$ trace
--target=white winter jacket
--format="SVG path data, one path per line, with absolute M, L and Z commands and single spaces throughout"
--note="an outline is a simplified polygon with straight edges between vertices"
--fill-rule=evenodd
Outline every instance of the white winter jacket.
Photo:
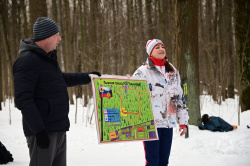
M 159 128 L 167 128 L 176 126 L 176 114 L 180 125 L 187 125 L 189 117 L 185 102 L 184 96 L 183 95 L 183 91 L 181 87 L 181 82 L 179 72 L 175 69 L 173 65 L 171 64 L 175 71 L 173 72 L 165 72 L 165 76 L 155 67 L 151 59 L 149 57 L 143 66 L 138 68 L 133 75 L 133 76 L 145 78 L 148 83 L 151 96 L 152 107 L 154 115 L 156 126 Z

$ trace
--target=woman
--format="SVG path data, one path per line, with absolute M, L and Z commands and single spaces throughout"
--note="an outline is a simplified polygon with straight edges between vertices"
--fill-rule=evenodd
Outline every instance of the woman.
M 173 129 L 176 125 L 176 114 L 180 125 L 181 136 L 186 133 L 186 127 L 189 118 L 184 99 L 183 95 L 183 91 L 181 87 L 181 82 L 179 72 L 175 69 L 173 65 L 168 62 L 166 56 L 165 47 L 161 40 L 156 39 L 152 39 L 147 41 L 146 47 L 146 51 L 149 56 L 144 64 L 136 70 L 133 76 L 140 77 L 146 79 L 149 85 L 150 92 L 152 105 L 155 121 L 157 128 L 159 140 L 153 141 L 144 141 L 145 154 L 146 162 L 146 166 L 164 166 L 168 165 L 169 155 L 170 155 L 173 133 Z

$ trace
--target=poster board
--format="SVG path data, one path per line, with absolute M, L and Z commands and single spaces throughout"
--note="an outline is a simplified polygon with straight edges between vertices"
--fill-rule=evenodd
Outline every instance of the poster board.
M 148 87 L 147 81 L 139 78 L 129 78 L 121 76 L 103 75 L 100 77 L 91 74 L 92 85 L 95 107 L 95 112 L 98 140 L 99 143 L 120 142 L 126 141 L 145 140 L 154 140 L 158 139 L 158 136 L 154 120 L 151 103 L 150 94 Z

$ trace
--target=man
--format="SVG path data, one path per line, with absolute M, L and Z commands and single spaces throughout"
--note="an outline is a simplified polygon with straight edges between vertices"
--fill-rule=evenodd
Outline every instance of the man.
M 87 84 L 91 81 L 89 74 L 94 74 L 101 76 L 100 72 L 82 73 L 62 73 L 58 64 L 56 48 L 61 39 L 57 24 L 52 19 L 45 17 L 39 17 L 33 25 L 33 29 L 34 39 L 24 39 L 20 41 L 19 57 L 14 64 L 13 68 L 15 92 L 15 103 L 18 109 L 21 110 L 23 119 L 23 129 L 26 137 L 30 155 L 30 166 L 66 166 L 66 131 L 68 131 L 70 125 L 68 116 L 69 110 L 69 101 L 67 87 L 78 85 Z

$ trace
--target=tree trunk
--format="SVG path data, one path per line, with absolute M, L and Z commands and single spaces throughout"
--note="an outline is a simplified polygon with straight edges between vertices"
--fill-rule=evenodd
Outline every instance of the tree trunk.
M 205 13 L 204 6 L 205 6 L 200 0 L 199 2 L 199 19 L 198 23 L 199 27 L 199 44 L 199 64 L 203 64 L 202 65 L 200 65 L 199 73 L 201 83 L 207 83 L 207 73 L 206 69 L 207 64 L 206 61 L 206 57 L 207 55 L 205 50 L 203 49 L 204 45 L 204 41 L 206 37 L 205 28 L 205 19 L 204 15 Z M 203 86 L 200 86 L 200 94 L 201 94 L 205 91 L 207 91 L 207 87 Z M 202 85 L 206 85 L 204 84 L 199 84 Z
M 165 42 L 166 38 L 166 27 L 164 26 L 168 25 L 167 22 L 167 20 L 165 16 L 166 16 L 167 10 L 170 8 L 166 8 L 168 7 L 164 5 L 167 4 L 163 1 L 165 0 L 158 0 L 158 4 L 159 10 L 158 8 L 159 18 L 160 34 L 160 38 L 163 42 L 164 43 L 167 43 L 167 41 Z M 171 47 L 166 47 L 166 49 L 165 47 L 166 51 Z
M 31 34 L 28 36 L 33 36 L 33 25 L 37 19 L 37 18 L 42 17 L 47 17 L 47 7 L 46 0 L 29 0 L 29 8 L 30 24 Z
M 73 3 L 73 15 L 72 20 L 73 18 L 72 26 L 73 24 L 72 30 L 73 30 L 71 39 L 72 47 L 74 48 L 73 53 L 74 51 L 75 63 L 75 71 L 78 72 L 82 72 L 82 64 L 81 51 L 78 47 L 76 35 L 77 37 L 78 35 L 77 31 L 78 32 L 77 28 L 80 22 L 79 19 L 80 21 L 79 15 L 76 13 L 79 11 L 80 5 L 76 5 L 76 0 L 74 0 Z M 77 100 L 78 98 L 82 98 L 82 90 L 83 90 L 81 85 L 79 85 L 74 88 L 76 99 L 76 106 L 77 104 Z M 74 66 L 73 63 L 72 66 Z M 77 110 L 76 113 L 77 115 Z
M 11 12 L 12 17 L 11 32 L 13 33 L 10 33 L 11 39 L 11 47 L 15 49 L 11 49 L 11 52 L 13 59 L 16 59 L 18 55 L 18 49 L 15 48 L 18 48 L 19 40 L 16 39 L 20 37 L 19 36 L 18 33 L 20 32 L 15 30 L 19 29 L 18 26 L 17 20 L 18 12 L 17 0 L 12 0 L 12 14 Z
M 90 58 L 85 55 L 86 49 L 86 41 L 87 27 L 86 23 L 87 21 L 87 17 L 88 13 L 87 12 L 86 1 L 80 1 L 80 33 L 81 37 L 80 44 L 80 52 L 82 64 L 82 72 L 86 72 L 88 68 L 88 58 Z M 83 106 L 86 107 L 88 103 L 87 96 L 87 90 L 88 86 L 84 86 L 82 90 L 84 92 L 82 92 L 84 96 L 84 101 Z
M 222 15 L 222 1 L 220 0 L 216 0 L 216 6 L 218 6 L 218 11 L 217 28 L 217 32 L 218 50 L 218 62 L 216 68 L 217 73 L 216 75 L 218 79 L 218 92 L 217 98 L 218 104 L 221 104 L 223 96 L 223 92 L 225 88 L 225 86 L 223 84 L 223 79 L 224 81 L 222 74 L 222 68 L 223 50 L 222 33 L 223 24 Z
M 9 26 L 5 25 L 8 23 L 8 16 L 6 15 L 7 11 L 7 4 L 5 3 L 2 4 L 0 4 L 0 15 L 1 23 L 2 23 L 0 28 L 1 28 L 2 35 L 3 41 L 4 51 L 5 57 L 7 61 L 7 65 L 8 69 L 6 75 L 7 76 L 6 78 L 9 78 L 8 84 L 7 83 L 9 92 L 8 97 L 12 98 L 12 96 L 14 96 L 13 76 L 13 72 L 12 65 L 13 67 L 12 60 L 10 49 L 10 42 L 8 38 L 8 34 L 9 34 L 8 30 L 10 29 L 6 28 Z
M 116 52 L 118 47 L 117 38 L 117 18 L 116 20 L 117 14 L 116 2 L 117 3 L 115 0 L 112 0 L 112 9 L 113 25 L 113 33 L 114 37 L 112 41 L 113 43 L 113 50 L 115 50 L 114 57 L 115 64 L 114 65 L 115 74 L 119 74 L 119 70 L 118 67 L 119 69 L 118 65 L 119 67 L 118 58 L 118 53 Z
M 232 2 L 233 4 L 233 0 L 227 0 L 229 1 L 225 1 L 225 5 L 227 9 L 227 21 L 226 28 L 227 26 L 226 32 L 227 34 L 226 39 L 226 48 L 227 52 L 225 53 L 228 55 L 229 61 L 228 70 L 227 76 L 228 74 L 227 89 L 228 87 L 227 96 L 229 98 L 234 98 L 234 94 L 235 70 L 235 56 L 233 50 L 234 47 L 233 42 L 233 25 L 232 23 L 233 19 L 233 15 L 232 13 L 233 9 L 232 9 L 233 7 Z
M 90 17 L 92 21 L 91 23 L 90 32 L 91 38 L 91 42 L 93 45 L 97 45 L 97 27 L 98 21 L 97 23 L 98 11 L 98 0 L 91 0 L 90 3 Z M 95 47 L 96 48 L 91 51 L 91 56 L 93 57 L 94 65 L 94 69 L 97 70 L 99 69 L 98 53 L 99 55 L 98 49 L 99 48 Z
M 29 27 L 27 19 L 27 15 L 26 10 L 25 0 L 20 0 L 21 9 L 22 13 L 21 11 L 23 19 L 23 30 L 24 28 L 23 34 L 23 38 L 28 38 L 29 34 L 29 28 L 27 27 Z
M 137 23 L 138 21 L 137 25 L 137 29 L 136 34 L 138 34 L 138 40 L 141 40 L 145 42 L 139 42 L 137 46 L 138 50 L 136 56 L 137 54 L 137 68 L 139 64 L 140 65 L 141 65 L 141 61 L 147 57 L 144 55 L 147 55 L 144 49 L 140 49 L 145 47 L 146 39 L 145 39 L 144 22 L 146 20 L 142 19 L 143 15 L 143 4 L 142 0 L 137 0 L 139 1 L 134 1 L 138 4 L 136 5 L 138 10 L 137 13 Z
M 52 18 L 57 24 L 58 21 L 58 17 L 57 19 L 58 14 L 57 16 L 58 10 L 57 0 L 52 0 Z
M 73 68 L 73 62 L 72 64 L 74 57 L 74 47 L 72 47 L 73 44 L 71 38 L 73 35 L 73 31 L 71 22 L 69 0 L 63 0 L 63 6 L 65 15 L 64 13 L 63 18 L 63 25 L 64 29 L 63 31 L 64 37 L 63 41 L 65 49 L 64 56 L 63 54 L 65 61 L 64 60 L 65 65 L 65 72 L 71 72 Z M 70 104 L 74 104 L 73 96 L 74 92 L 74 88 L 68 88 L 68 89 Z
M 145 0 L 146 6 L 146 13 L 147 21 L 148 35 L 148 39 L 152 39 L 156 37 L 153 35 L 153 28 L 152 17 L 151 13 L 152 7 L 151 9 L 152 5 L 152 0 Z
M 2 73 L 3 69 L 2 71 L 3 67 L 2 64 L 3 66 L 2 61 L 3 63 L 2 59 L 3 55 L 2 56 L 1 45 L 0 47 L 0 70 L 1 68 L 0 75 L 0 112 L 2 109 L 2 104 L 1 104 L 3 101 L 3 93 L 2 89 L 3 85 Z M 2 44 L 1 40 L 2 42 L 1 38 L 2 40 L 1 32 L 0 34 L 0 41 Z
M 237 55 L 239 58 L 239 79 L 241 83 L 240 88 L 239 86 L 240 99 L 240 103 L 242 111 L 245 111 L 250 109 L 250 67 L 250 46 L 250 16 L 249 18 L 250 12 L 250 1 L 240 0 L 234 1 L 235 3 L 235 19 L 236 25 L 235 23 L 236 44 Z
M 177 17 L 178 25 L 177 29 L 180 30 L 177 37 L 178 39 L 179 52 L 178 53 L 178 62 L 182 62 L 177 66 L 180 68 L 180 73 L 182 78 L 187 78 L 188 92 L 188 107 L 190 119 L 189 120 L 189 124 L 196 125 L 200 125 L 201 123 L 200 107 L 199 96 L 199 65 L 198 42 L 198 1 L 194 0 L 178 0 L 177 5 L 177 12 L 178 16 Z
M 217 69 L 219 61 L 218 58 L 218 46 L 217 48 L 218 42 L 217 37 L 218 33 L 217 35 L 218 19 L 218 4 L 217 2 L 215 6 L 214 9 L 215 7 L 215 12 L 213 22 L 213 29 L 212 33 L 213 37 L 212 40 L 215 44 L 215 46 L 213 48 L 213 61 L 214 65 L 213 74 L 214 78 L 213 78 L 214 80 L 212 82 L 213 88 L 213 92 L 212 96 L 214 101 L 218 101 L 218 96 L 219 88 L 218 90 L 219 84 L 219 78 L 218 78 L 219 76 L 217 70 L 219 69 Z
M 203 50 L 205 50 L 206 71 L 207 75 L 206 80 L 207 80 L 206 82 L 208 86 L 208 94 L 212 94 L 214 99 L 216 98 L 216 94 L 215 81 L 214 76 L 215 64 L 213 60 L 214 58 L 213 47 L 210 47 L 211 43 L 213 43 L 213 22 L 214 24 L 213 17 L 213 12 L 210 12 L 213 10 L 212 5 L 212 1 L 206 1 L 205 10 L 205 29 L 200 29 L 204 31 L 204 39 L 202 43 L 204 44 Z
M 133 74 L 136 69 L 136 65 L 135 50 L 135 39 L 134 24 L 133 4 L 133 0 L 129 0 L 130 4 L 129 2 L 129 11 L 130 27 L 130 39 L 131 43 L 130 41 L 131 46 L 130 46 L 131 48 L 129 68 L 130 68 L 130 74 Z

